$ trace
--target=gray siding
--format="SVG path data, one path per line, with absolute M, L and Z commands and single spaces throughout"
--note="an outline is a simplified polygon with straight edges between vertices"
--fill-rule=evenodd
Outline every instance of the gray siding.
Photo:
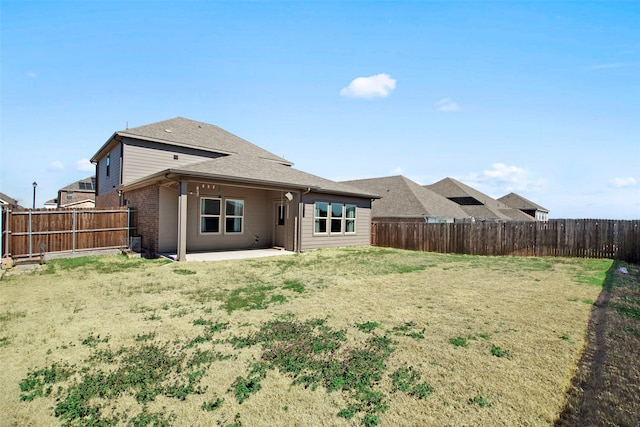
M 116 144 L 113 149 L 98 160 L 97 171 L 97 195 L 103 195 L 115 191 L 114 188 L 120 185 L 121 165 L 121 144 Z M 110 156 L 110 161 L 109 176 L 107 176 L 107 154 Z
M 195 184 L 189 184 L 187 232 L 187 251 L 202 251 L 228 249 L 245 249 L 270 247 L 272 243 L 273 223 L 272 205 L 273 200 L 268 191 L 226 186 L 217 186 L 213 188 L 204 188 L 195 193 Z M 212 197 L 217 198 L 220 189 L 224 208 L 224 199 L 237 199 L 244 200 L 244 223 L 243 232 L 239 234 L 225 234 L 223 230 L 220 234 L 200 234 L 200 218 L 199 213 L 201 197 Z M 224 230 L 224 218 L 221 225 Z
M 219 154 L 185 148 L 174 146 L 169 147 L 163 144 L 145 141 L 126 139 L 124 142 L 124 157 L 123 184 L 126 184 L 160 171 L 189 164 L 196 163 L 221 156 Z
M 371 244 L 371 203 L 370 199 L 362 199 L 343 197 L 332 195 L 310 194 L 303 197 L 304 204 L 303 207 L 304 212 L 302 220 L 302 235 L 301 250 L 336 247 L 355 246 L 366 246 Z M 314 235 L 314 205 L 316 201 L 333 203 L 354 204 L 357 206 L 356 215 L 356 234 L 340 234 Z

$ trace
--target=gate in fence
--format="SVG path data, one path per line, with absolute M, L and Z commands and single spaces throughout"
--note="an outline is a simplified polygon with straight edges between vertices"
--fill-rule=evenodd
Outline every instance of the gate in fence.
M 73 252 L 94 249 L 125 248 L 129 247 L 131 237 L 137 235 L 136 219 L 135 210 L 130 208 L 99 209 L 91 209 L 32 210 L 18 211 L 3 209 L 0 222 L 0 229 L 2 257 L 23 258 L 31 258 L 52 252 Z

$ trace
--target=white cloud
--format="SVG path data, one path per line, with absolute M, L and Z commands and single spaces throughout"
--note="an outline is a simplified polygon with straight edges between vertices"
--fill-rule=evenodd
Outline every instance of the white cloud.
M 391 172 L 392 174 L 397 175 L 402 175 L 404 174 L 404 170 L 403 168 L 398 166 L 399 167 L 394 168 Z
M 455 102 L 448 98 L 443 98 L 436 104 L 439 111 L 448 112 L 453 112 L 458 111 L 460 110 L 460 106 Z
M 502 163 L 493 163 L 492 169 L 484 170 L 481 174 L 473 173 L 461 179 L 473 187 L 478 185 L 480 191 L 484 191 L 480 188 L 498 193 L 516 191 L 529 191 L 542 188 L 546 183 L 544 179 L 537 180 L 530 178 L 530 173 L 526 168 L 506 165 Z
M 609 182 L 610 185 L 616 188 L 622 188 L 635 186 L 637 183 L 636 179 L 632 177 L 618 177 L 611 179 Z
M 62 162 L 58 161 L 52 161 L 49 166 L 49 170 L 54 171 L 62 170 L 64 169 L 64 165 Z
M 29 71 L 27 74 L 28 77 L 32 78 L 36 78 L 38 77 L 36 73 L 32 71 Z
M 84 158 L 75 162 L 75 166 L 78 171 L 87 172 L 95 172 L 95 165 L 92 164 L 89 160 L 89 159 Z
M 351 81 L 349 85 L 340 91 L 341 96 L 356 98 L 371 99 L 377 97 L 387 97 L 395 88 L 396 84 L 396 80 L 392 78 L 387 74 L 379 74 L 374 76 L 364 77 L 359 77 Z

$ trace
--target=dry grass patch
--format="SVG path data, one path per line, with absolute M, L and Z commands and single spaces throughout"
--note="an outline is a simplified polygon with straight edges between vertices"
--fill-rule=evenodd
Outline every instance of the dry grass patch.
M 611 261 L 459 256 L 375 248 L 352 248 L 314 251 L 282 258 L 182 264 L 108 257 L 55 261 L 35 273 L 8 277 L 0 284 L 0 383 L 5 391 L 0 399 L 0 409 L 7 425 L 285 425 L 551 425 L 562 409 L 566 392 L 582 350 L 591 303 L 597 299 Z

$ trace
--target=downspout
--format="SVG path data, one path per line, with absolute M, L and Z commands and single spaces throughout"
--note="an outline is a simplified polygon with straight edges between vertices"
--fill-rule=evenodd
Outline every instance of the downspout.
M 297 233 L 296 244 L 296 248 L 294 248 L 294 252 L 302 252 L 301 248 L 302 240 L 302 229 L 303 209 L 304 205 L 302 196 L 310 193 L 311 189 L 309 186 L 304 192 L 300 191 L 299 193 L 298 216 Z

